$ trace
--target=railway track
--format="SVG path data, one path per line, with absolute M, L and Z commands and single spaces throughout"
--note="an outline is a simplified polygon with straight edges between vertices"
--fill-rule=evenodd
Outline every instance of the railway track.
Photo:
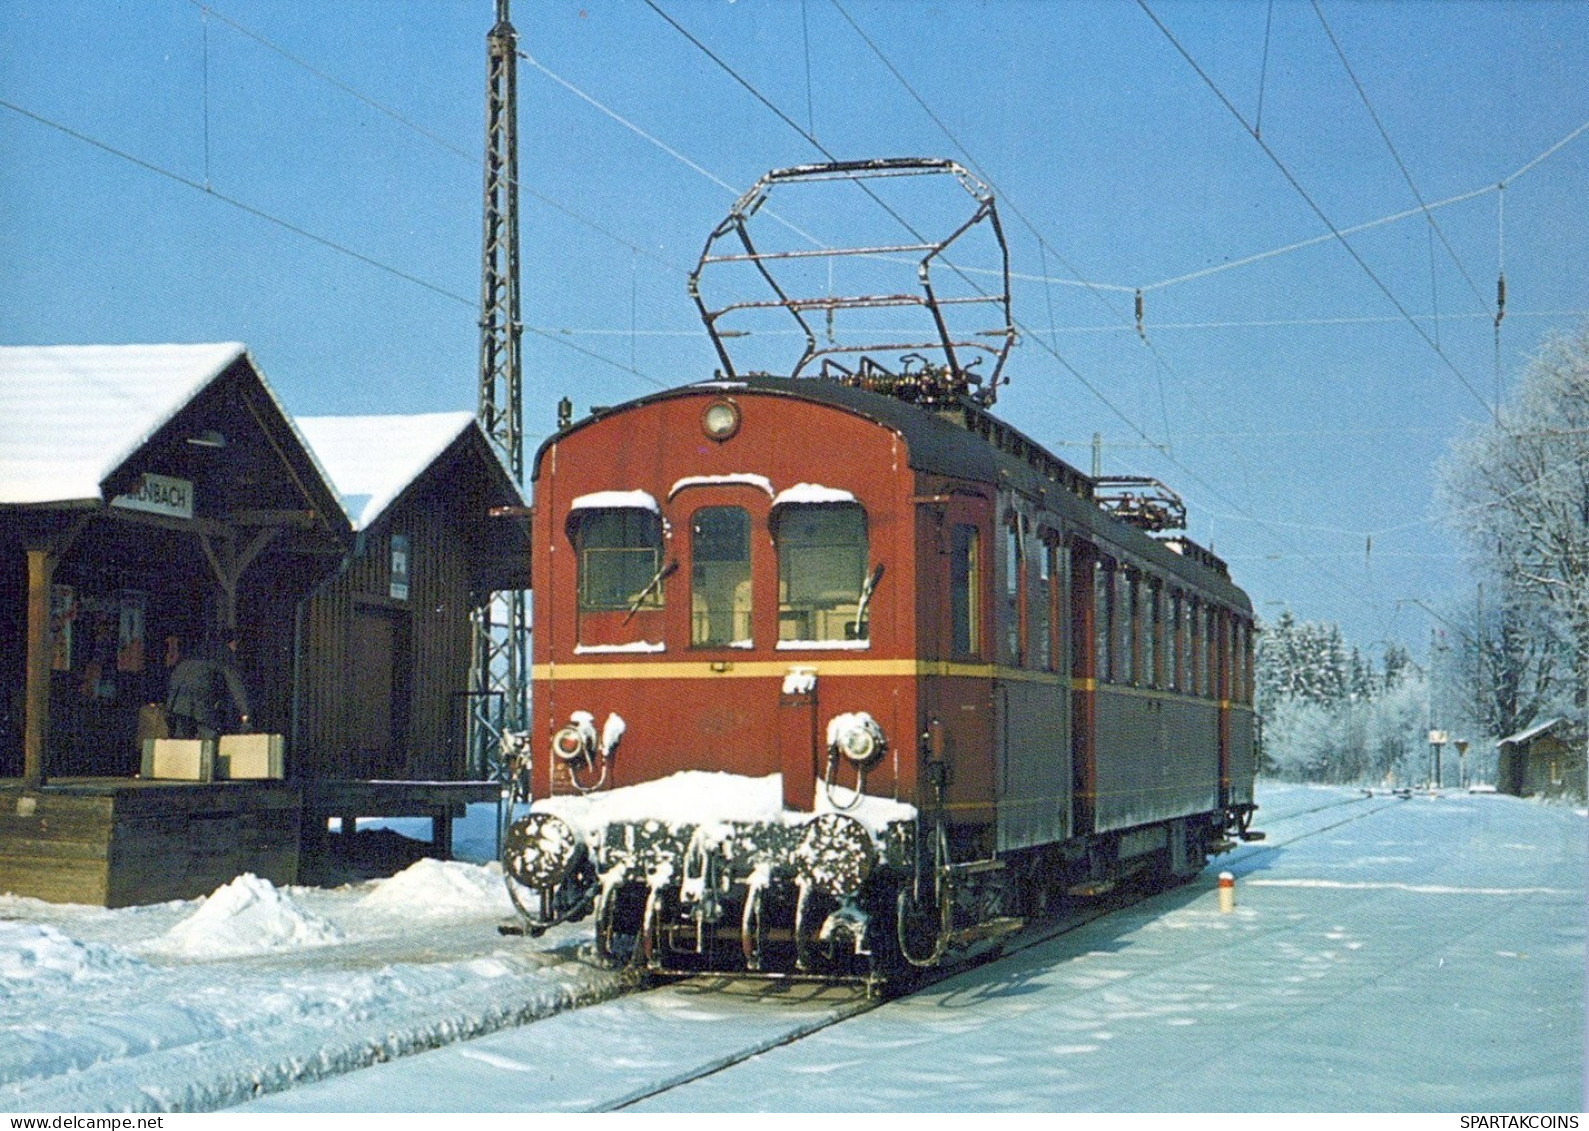
M 778 1048 L 790 1046 L 950 978 L 976 966 L 1000 960 L 1046 944 L 1106 916 L 1128 908 L 1165 890 L 1145 890 L 1126 884 L 1084 907 L 1014 935 L 999 951 L 972 962 L 924 974 L 903 993 L 877 999 L 858 989 L 829 987 L 827 992 L 844 992 L 852 997 L 827 1016 L 747 1047 L 642 1090 L 589 1109 L 601 1112 L 622 1111 L 719 1073 Z M 1366 795 L 1332 800 L 1317 806 L 1282 814 L 1264 823 L 1281 835 L 1238 847 L 1227 859 L 1227 864 L 1238 864 L 1267 855 L 1370 816 L 1404 799 L 1383 795 Z M 758 980 L 703 976 L 657 989 L 699 986 L 700 992 L 766 994 L 770 983 Z M 1341 809 L 1339 818 L 1288 833 L 1284 829 L 1298 820 Z

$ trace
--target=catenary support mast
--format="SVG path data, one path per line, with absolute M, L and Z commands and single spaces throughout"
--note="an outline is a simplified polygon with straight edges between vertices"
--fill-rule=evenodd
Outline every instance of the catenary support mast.
M 496 0 L 496 22 L 487 36 L 488 62 L 482 275 L 479 421 L 517 482 L 523 483 L 523 437 L 517 137 L 516 122 L 516 32 L 509 19 L 509 0 Z M 522 731 L 528 726 L 528 656 L 529 618 L 525 591 L 515 590 L 496 593 L 474 612 L 474 652 L 471 685 L 470 748 L 476 772 L 485 772 L 496 760 L 499 736 L 505 731 Z

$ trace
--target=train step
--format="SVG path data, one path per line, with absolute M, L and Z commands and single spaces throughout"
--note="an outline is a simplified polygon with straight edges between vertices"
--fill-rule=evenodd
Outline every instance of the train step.
M 1000 917 L 949 933 L 946 940 L 948 948 L 956 950 L 981 942 L 1004 937 L 1021 931 L 1025 925 L 1025 919 L 1018 917 Z
M 1109 880 L 1089 881 L 1073 885 L 1067 889 L 1067 894 L 1078 898 L 1096 898 L 1110 893 L 1116 886 L 1116 880 Z

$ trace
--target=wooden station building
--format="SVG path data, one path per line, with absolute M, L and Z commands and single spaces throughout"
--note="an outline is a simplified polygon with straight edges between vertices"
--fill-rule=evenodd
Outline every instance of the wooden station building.
M 0 347 L 0 892 L 115 906 L 202 895 L 247 870 L 279 883 L 297 882 L 301 851 L 321 843 L 325 814 L 443 816 L 492 789 L 467 779 L 458 698 L 467 689 L 469 609 L 488 590 L 527 582 L 527 536 L 521 516 L 524 500 L 477 426 L 466 417 L 364 418 L 340 431 L 409 436 L 335 480 L 280 404 L 243 345 Z M 254 730 L 286 736 L 281 779 L 200 782 L 141 779 L 140 711 L 163 698 L 177 651 L 234 631 Z M 336 422 L 324 422 L 328 462 L 344 458 Z M 325 782 L 345 783 L 327 803 Z
M 1583 801 L 1586 795 L 1586 775 L 1583 731 L 1564 718 L 1556 717 L 1541 722 L 1498 741 L 1496 786 L 1499 791 L 1521 797 L 1565 798 Z

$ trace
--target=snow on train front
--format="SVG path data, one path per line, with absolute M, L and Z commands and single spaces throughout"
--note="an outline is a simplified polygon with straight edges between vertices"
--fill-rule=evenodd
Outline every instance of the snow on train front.
M 512 827 L 503 857 L 511 894 L 533 933 L 560 922 L 594 918 L 596 954 L 604 963 L 664 974 L 735 971 L 765 976 L 878 983 L 900 965 L 895 929 L 898 890 L 909 878 L 914 856 L 916 810 L 910 805 L 854 792 L 836 784 L 819 784 L 810 812 L 785 809 L 781 774 L 750 778 L 723 772 L 684 771 L 656 781 L 582 795 L 543 799 Z

